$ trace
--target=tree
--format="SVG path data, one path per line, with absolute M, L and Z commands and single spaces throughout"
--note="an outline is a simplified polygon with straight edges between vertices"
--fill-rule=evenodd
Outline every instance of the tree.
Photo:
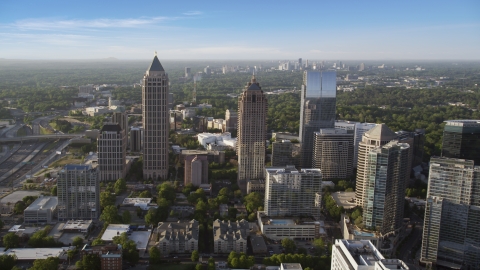
M 100 193 L 100 206 L 103 208 L 107 207 L 105 206 L 114 205 L 115 203 L 115 196 L 109 192 L 107 191 L 105 191 Z
M 199 259 L 199 252 L 196 250 L 194 250 L 191 255 L 191 258 L 192 262 L 197 262 Z
M 122 215 L 122 219 L 123 223 L 128 224 L 130 224 L 131 220 L 131 215 L 129 210 L 127 210 L 123 212 Z
M 308 253 L 307 254 L 307 249 L 303 247 L 299 247 L 297 250 L 297 254 L 302 254 L 307 255 Z
M 295 242 L 292 239 L 288 238 L 283 238 L 281 242 L 282 247 L 284 248 L 286 253 L 291 253 L 295 252 L 296 248 Z
M 68 249 L 67 254 L 69 261 L 69 266 L 71 263 L 71 258 L 72 260 L 75 254 L 75 250 L 69 250 Z
M 315 249 L 315 254 L 318 256 L 322 256 L 324 254 L 325 250 L 325 244 L 323 240 L 324 239 L 318 238 L 313 241 L 313 245 Z
M 208 260 L 208 268 L 206 269 L 211 270 L 215 270 L 215 261 L 213 257 L 210 257 Z
M 195 266 L 195 270 L 203 270 L 204 268 L 202 264 L 198 264 Z
M 119 223 L 120 218 L 119 217 L 116 206 L 110 205 L 108 206 L 106 206 L 102 212 L 101 217 L 100 215 L 100 220 L 105 222 L 111 224 Z
M 170 184 L 170 183 L 166 182 L 162 184 L 157 186 L 158 193 L 158 197 L 159 199 L 162 198 L 172 203 L 175 201 L 176 196 L 174 187 Z
M 5 254 L 0 256 L 0 264 L 2 268 L 2 269 L 6 269 L 9 270 L 13 268 L 15 266 L 16 262 L 16 257 L 11 255 L 7 255 Z
M 72 242 L 72 245 L 76 247 L 78 249 L 83 246 L 84 241 L 82 237 L 78 236 L 74 238 Z
M 137 196 L 140 198 L 151 198 L 152 196 L 151 192 L 148 190 L 146 190 L 142 192 Z
M 55 186 L 51 188 L 51 192 L 52 196 L 57 196 L 57 186 Z
M 75 265 L 77 269 L 84 270 L 101 270 L 101 260 L 99 255 L 97 254 L 87 254 L 83 256 L 81 260 L 77 261 L 77 263 Z
M 256 192 L 253 192 L 244 197 L 245 205 L 248 212 L 255 212 L 261 206 L 263 206 L 264 202 L 263 198 L 261 194 Z
M 57 257 L 49 257 L 46 259 L 38 259 L 33 262 L 33 266 L 28 270 L 57 270 L 58 268 L 59 262 L 59 258 Z
M 139 253 L 137 252 L 137 248 L 135 242 L 131 240 L 128 239 L 127 233 L 123 232 L 120 236 L 117 236 L 113 237 L 113 243 L 118 245 L 118 244 L 122 245 L 122 251 L 124 259 L 132 263 L 137 263 L 139 259 Z
M 115 192 L 117 195 L 127 190 L 126 180 L 122 178 L 120 178 L 115 182 L 114 187 Z
M 18 246 L 19 240 L 19 236 L 12 232 L 7 234 L 3 237 L 3 245 L 4 245 L 6 249 L 14 248 Z
M 150 264 L 159 264 L 161 261 L 161 255 L 160 251 L 156 246 L 152 246 L 149 251 L 149 260 Z
M 103 240 L 101 238 L 97 238 L 92 241 L 92 246 L 96 246 L 103 245 L 105 244 Z
M 14 213 L 17 214 L 23 214 L 23 211 L 26 209 L 27 205 L 22 201 L 17 201 L 19 202 L 15 203 L 14 208 Z

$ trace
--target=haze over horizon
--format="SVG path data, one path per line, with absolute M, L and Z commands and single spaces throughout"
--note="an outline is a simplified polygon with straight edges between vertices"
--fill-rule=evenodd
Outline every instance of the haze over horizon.
M 79 60 L 114 58 L 121 60 L 137 60 L 150 59 L 156 49 L 161 60 L 204 60 L 295 59 L 301 57 L 305 59 L 332 60 L 337 59 L 368 60 L 480 60 L 480 14 L 480 2 L 472 0 L 423 2 L 413 1 L 392 2 L 374 1 L 363 2 L 353 1 L 342 1 L 342 5 L 332 2 L 317 1 L 272 3 L 260 2 L 183 1 L 179 3 L 168 2 L 160 3 L 150 0 L 139 3 L 104 1 L 100 3 L 89 0 L 77 2 L 44 1 L 40 3 L 31 0 L 0 3 L 0 58 L 12 59 Z

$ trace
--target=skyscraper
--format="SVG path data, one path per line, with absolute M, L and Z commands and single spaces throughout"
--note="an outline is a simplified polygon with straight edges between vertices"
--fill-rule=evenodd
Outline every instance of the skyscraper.
M 166 179 L 168 176 L 168 146 L 169 124 L 169 110 L 168 106 L 169 86 L 169 81 L 168 76 L 156 55 L 155 56 L 152 63 L 143 78 L 142 93 L 142 111 L 144 134 L 143 165 L 143 173 L 145 179 L 151 178 L 155 180 L 159 178 Z
M 372 123 L 362 123 L 358 122 L 348 121 L 337 120 L 335 123 L 335 128 L 347 130 L 348 133 L 353 133 L 354 135 L 354 152 L 353 167 L 357 168 L 358 154 L 359 144 L 362 140 L 363 134 L 376 126 L 376 124 Z
M 406 182 L 409 176 L 407 168 L 409 167 L 409 145 L 405 143 L 401 143 L 393 141 L 369 151 L 367 158 L 367 176 L 366 189 L 363 207 L 363 223 L 366 228 L 374 229 L 383 235 L 398 232 L 403 224 L 405 190 Z
M 312 168 L 316 168 L 321 170 L 323 180 L 342 179 L 351 178 L 353 170 L 354 138 L 354 134 L 342 129 L 332 129 L 322 129 L 318 132 L 315 132 L 314 149 Z
M 282 141 L 277 141 L 273 142 L 272 147 L 272 154 L 271 163 L 272 167 L 283 167 L 289 165 L 294 165 L 293 155 L 292 157 L 293 147 L 291 141 L 287 140 L 280 140 Z
M 367 164 L 369 152 L 376 148 L 384 145 L 391 141 L 396 139 L 397 135 L 384 124 L 378 124 L 373 128 L 365 133 L 362 138 L 362 140 L 359 144 L 358 156 L 356 181 L 355 200 L 358 206 L 364 207 L 364 201 L 366 198 L 366 191 L 368 179 L 368 164 Z
M 317 71 L 305 71 L 304 76 L 304 82 L 302 86 L 301 95 L 300 128 L 301 156 L 302 161 L 300 165 L 304 168 L 311 167 L 313 155 L 314 141 L 314 133 L 322 128 L 333 128 L 335 123 L 336 103 L 336 71 L 330 71 L 321 72 Z
M 267 216 L 277 217 L 290 216 L 310 216 L 316 219 L 320 217 L 322 175 L 320 169 L 303 169 L 299 171 L 293 166 L 287 166 L 282 168 L 280 167 L 275 168 L 271 167 L 266 168 L 265 197 L 264 209 Z
M 124 112 L 114 112 L 112 116 L 112 122 L 118 124 L 120 127 L 123 133 L 124 139 L 124 148 L 125 154 L 128 144 L 128 117 L 126 113 Z
M 477 166 L 480 164 L 480 120 L 450 120 L 445 122 L 446 124 L 444 128 L 442 148 L 442 157 L 455 158 L 473 160 Z
M 253 75 L 251 81 L 247 84 L 243 93 L 239 96 L 238 107 L 238 127 L 237 144 L 238 166 L 238 184 L 242 192 L 246 195 L 247 187 L 247 181 L 252 180 L 264 179 L 265 151 L 267 106 L 267 100 L 259 84 Z
M 94 219 L 98 218 L 100 211 L 99 194 L 100 190 L 99 183 L 97 179 L 97 170 L 92 168 L 91 165 L 65 165 L 63 169 L 59 171 L 57 181 L 58 211 L 58 216 L 59 220 L 79 219 Z
M 455 269 L 478 269 L 480 262 L 480 167 L 474 165 L 474 160 L 469 160 L 438 157 L 432 157 L 430 161 L 430 167 L 423 233 L 421 253 L 420 260 L 425 263 L 446 266 Z
M 142 149 L 142 130 L 139 128 L 131 128 L 130 131 L 130 151 L 133 152 L 140 152 Z
M 225 115 L 226 127 L 226 131 L 229 132 L 230 132 L 237 129 L 238 121 L 238 115 L 237 111 L 229 110 L 227 108 Z
M 190 155 L 185 157 L 185 162 L 184 185 L 190 184 L 190 183 L 197 187 L 203 184 L 208 184 L 208 160 L 206 155 Z
M 120 178 L 124 178 L 126 174 L 126 148 L 125 144 L 126 142 L 125 133 L 118 124 L 112 123 L 106 123 L 101 129 L 98 141 L 98 159 L 99 177 L 100 181 L 114 181 Z

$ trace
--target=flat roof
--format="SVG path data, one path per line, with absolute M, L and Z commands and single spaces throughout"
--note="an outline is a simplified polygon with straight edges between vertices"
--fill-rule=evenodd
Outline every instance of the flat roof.
M 257 252 L 267 251 L 267 247 L 265 242 L 262 236 L 256 235 L 250 237 L 251 245 L 254 253 Z
M 118 236 L 119 236 L 124 232 L 128 232 L 129 230 L 130 225 L 126 224 L 110 224 L 105 231 L 101 238 L 102 240 L 107 241 L 113 241 L 113 237 Z
M 40 210 L 51 209 L 51 210 L 56 208 L 58 204 L 58 197 L 50 196 L 43 196 L 45 197 L 40 197 L 35 200 L 32 204 L 25 209 L 25 211 L 36 211 Z
M 300 263 L 281 263 L 281 269 L 303 270 L 303 269 Z
M 134 241 L 136 243 L 137 247 L 137 249 L 146 249 L 148 244 L 148 243 L 151 233 L 150 229 L 149 231 L 133 231 L 128 237 L 129 239 Z
M 123 202 L 123 204 L 147 204 L 151 202 L 152 200 L 152 198 L 125 198 Z
M 17 258 L 17 260 L 28 260 L 45 259 L 49 257 L 58 257 L 63 255 L 69 248 L 70 247 L 62 247 L 60 248 L 11 248 L 4 252 L 0 252 L 0 255 L 15 255 Z
M 63 230 L 74 230 L 72 229 L 86 230 L 91 226 L 92 222 L 92 220 L 70 220 L 63 226 Z
M 0 200 L 1 204 L 5 204 L 9 202 L 14 204 L 15 203 L 22 200 L 24 197 L 29 196 L 38 196 L 42 193 L 39 191 L 16 191 L 6 196 Z
M 336 203 L 338 207 L 343 206 L 344 209 L 351 209 L 355 207 L 356 207 L 355 198 L 355 192 L 348 192 L 341 191 L 332 193 L 331 194 Z

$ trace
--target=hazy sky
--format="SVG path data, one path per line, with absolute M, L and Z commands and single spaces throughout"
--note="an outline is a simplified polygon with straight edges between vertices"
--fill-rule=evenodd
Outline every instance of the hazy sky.
M 480 59 L 480 0 L 461 1 L 422 0 L 408 1 L 339 0 L 285 1 L 262 0 L 252 1 L 183 1 L 156 0 L 128 1 L 81 0 L 77 1 L 0 0 L 0 58 L 19 59 L 88 59 L 113 57 L 121 59 L 150 59 L 156 49 L 160 59 L 293 59 L 297 58 L 326 60 L 359 59 Z

